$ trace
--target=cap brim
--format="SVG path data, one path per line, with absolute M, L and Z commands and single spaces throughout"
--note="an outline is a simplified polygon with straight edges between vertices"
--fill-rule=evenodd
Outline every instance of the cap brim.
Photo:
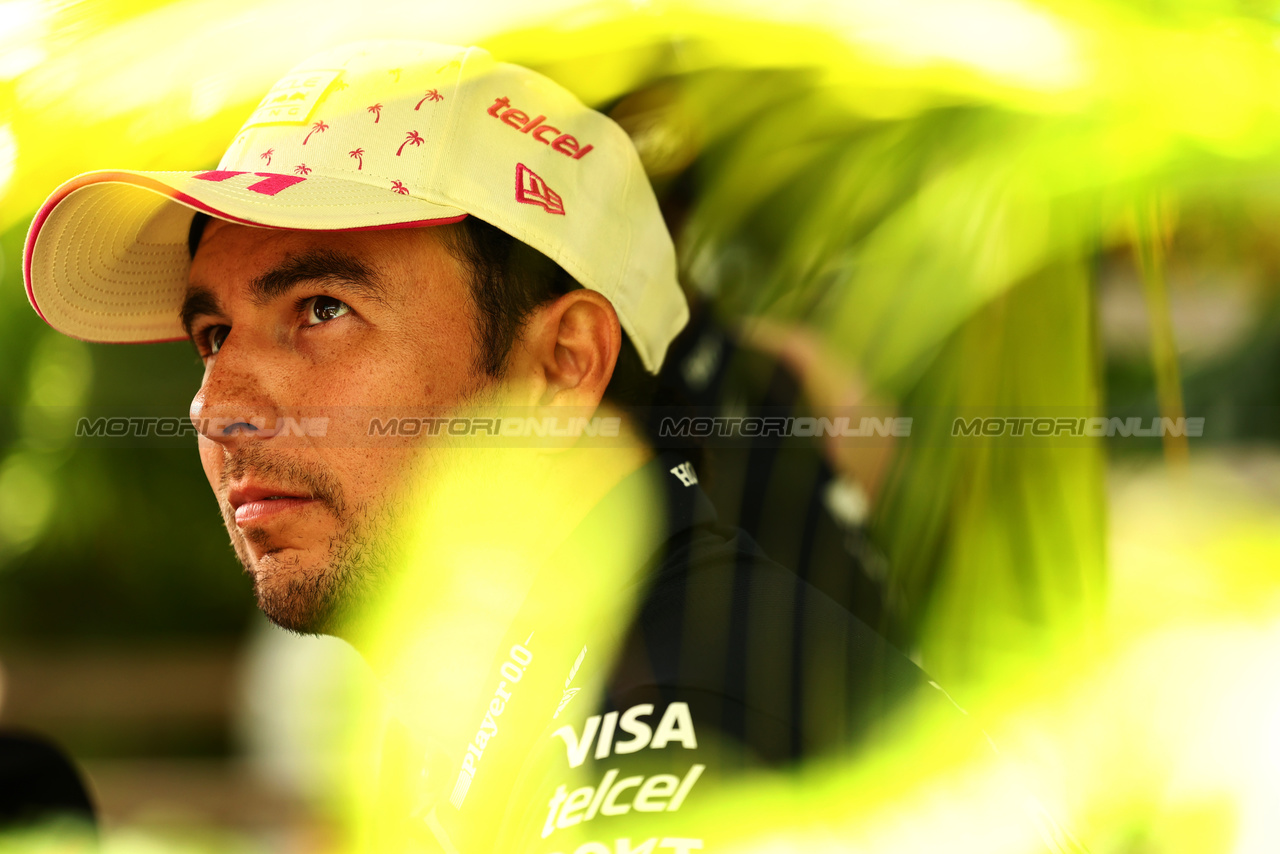
M 24 277 L 29 301 L 40 316 L 59 332 L 87 341 L 125 343 L 171 341 L 186 338 L 178 314 L 186 289 L 190 262 L 187 233 L 196 210 L 224 220 L 255 226 L 288 229 L 349 231 L 430 226 L 463 220 L 467 213 L 455 207 L 437 204 L 378 185 L 323 176 L 299 177 L 273 173 L 104 171 L 84 174 L 57 188 L 38 212 L 28 233 L 24 253 Z

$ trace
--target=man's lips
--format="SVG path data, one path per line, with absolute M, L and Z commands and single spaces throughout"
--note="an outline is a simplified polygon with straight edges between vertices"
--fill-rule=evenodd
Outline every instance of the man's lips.
M 258 523 L 280 514 L 298 510 L 317 503 L 317 499 L 305 493 L 262 485 L 249 483 L 233 488 L 228 495 L 228 499 L 233 509 L 237 526 L 242 527 L 251 523 Z

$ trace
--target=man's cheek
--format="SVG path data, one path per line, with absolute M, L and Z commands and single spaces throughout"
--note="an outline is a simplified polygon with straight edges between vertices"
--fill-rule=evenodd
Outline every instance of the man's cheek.
M 217 444 L 201 435 L 198 439 L 198 450 L 202 467 L 210 485 L 216 496 L 221 475 L 222 454 Z

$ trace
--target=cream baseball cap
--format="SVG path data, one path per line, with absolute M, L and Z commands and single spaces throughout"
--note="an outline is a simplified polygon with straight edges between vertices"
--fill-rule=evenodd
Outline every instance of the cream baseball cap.
M 24 251 L 24 274 L 29 302 L 52 327 L 73 337 L 96 342 L 147 342 L 185 339 L 178 317 L 189 267 L 188 231 L 195 211 L 254 226 L 314 230 L 355 230 L 429 226 L 477 216 L 554 259 L 581 284 L 608 297 L 649 372 L 658 372 L 670 342 L 689 319 L 687 305 L 677 280 L 674 248 L 633 144 L 622 129 L 547 78 L 519 66 L 496 62 L 485 50 L 409 41 L 355 43 L 327 51 L 302 62 L 272 87 L 241 128 L 215 170 L 186 172 L 101 171 L 82 174 L 59 187 L 44 203 L 30 227 Z

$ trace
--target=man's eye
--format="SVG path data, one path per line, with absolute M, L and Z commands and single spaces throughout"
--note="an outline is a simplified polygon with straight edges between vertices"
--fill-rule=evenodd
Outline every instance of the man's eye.
M 305 318 L 308 325 L 316 325 L 333 320 L 349 312 L 350 308 L 344 303 L 332 297 L 319 296 L 309 299 L 305 309 Z
M 212 326 L 204 333 L 208 351 L 210 355 L 216 354 L 222 346 L 230 332 L 230 327 L 225 325 Z

